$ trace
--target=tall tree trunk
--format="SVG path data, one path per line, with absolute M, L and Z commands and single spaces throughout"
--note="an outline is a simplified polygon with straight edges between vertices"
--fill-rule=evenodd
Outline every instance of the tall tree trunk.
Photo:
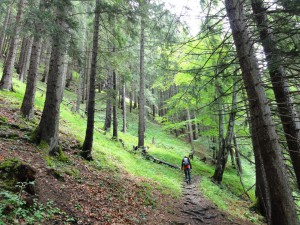
M 18 5 L 18 9 L 16 17 L 15 25 L 13 31 L 13 35 L 11 38 L 8 55 L 5 64 L 3 72 L 3 75 L 0 82 L 0 89 L 3 89 L 12 90 L 12 82 L 13 72 L 16 56 L 17 46 L 20 29 L 20 22 L 24 5 L 25 1 L 26 0 L 20 0 Z
M 80 106 L 82 98 L 83 89 L 84 83 L 84 59 L 80 58 L 78 59 L 79 75 L 79 80 L 77 85 L 76 94 L 77 97 L 76 102 L 76 112 L 79 113 L 80 111 Z M 80 49 L 84 50 L 85 46 L 86 43 L 84 42 L 83 41 L 82 48 Z M 86 30 L 86 27 L 85 28 Z
M 198 133 L 199 127 L 198 129 L 198 124 L 195 120 L 194 122 L 194 140 L 197 140 L 199 136 L 199 131 Z M 194 119 L 198 118 L 197 117 L 195 110 L 193 114 L 194 114 Z
M 289 84 L 283 67 L 279 64 L 282 62 L 282 59 L 278 52 L 277 45 L 276 41 L 269 26 L 269 22 L 266 13 L 266 8 L 263 4 L 263 0 L 252 0 L 252 7 L 257 25 L 260 32 L 260 37 L 264 50 L 266 57 L 269 72 L 278 109 L 279 114 L 282 124 L 290 155 L 292 162 L 293 167 L 297 178 L 298 189 L 300 189 L 300 122 L 298 113 L 295 108 L 293 102 L 289 88 Z
M 84 74 L 83 65 L 81 61 L 78 64 L 80 69 L 79 74 L 79 80 L 77 85 L 76 94 L 77 98 L 76 99 L 76 112 L 79 113 L 80 109 L 80 107 L 83 89 L 84 82 L 83 75 Z
M 90 84 L 91 74 L 90 74 L 91 69 L 92 59 L 93 50 L 92 48 L 89 52 L 88 50 L 87 62 L 88 68 L 87 66 L 88 70 L 86 71 L 85 78 L 86 79 L 85 82 L 86 85 L 85 92 L 86 107 L 85 112 L 89 111 L 88 110 L 89 105 L 89 101 L 90 87 L 91 87 Z
M 142 149 L 144 152 L 144 144 L 145 126 L 145 82 L 144 63 L 144 52 L 145 36 L 144 32 L 145 26 L 145 22 L 143 17 L 142 15 L 141 19 L 140 48 L 140 84 L 139 103 L 139 115 L 138 134 L 138 147 Z
M 153 121 L 155 118 L 156 110 L 155 109 L 155 105 L 153 102 L 152 109 L 152 115 Z M 154 97 L 155 91 L 154 93 L 154 88 L 152 88 L 152 94 Z
M 28 42 L 28 38 L 23 37 L 21 47 L 18 59 L 15 60 L 15 67 L 17 74 L 21 74 L 22 65 L 24 64 L 24 61 L 26 53 Z
M 192 154 L 194 154 L 194 150 L 193 137 L 193 132 L 190 113 L 188 106 L 186 110 L 187 112 L 188 128 L 189 141 L 191 145 Z
M 79 81 L 77 86 L 77 90 L 76 111 L 78 113 L 80 113 L 80 105 L 82 102 L 83 97 L 82 97 L 84 94 L 84 80 L 85 66 L 86 54 L 82 54 L 82 55 L 83 56 L 78 58 L 79 76 Z M 84 28 L 83 33 L 84 31 L 85 36 L 82 42 L 82 43 L 81 49 L 84 53 L 87 45 L 88 34 L 87 29 L 87 21 L 88 17 L 86 13 L 85 16 L 83 24 Z M 85 6 L 87 9 L 87 4 Z
M 217 138 L 214 136 L 212 139 L 212 147 L 211 148 L 213 152 L 213 163 L 216 163 L 217 157 L 217 147 L 216 149 L 217 142 Z
M 222 88 L 219 83 L 218 79 L 216 79 L 215 84 L 216 93 L 218 109 L 219 129 L 219 133 L 218 144 L 219 144 L 216 156 L 215 160 L 217 160 L 218 153 L 223 150 L 224 146 L 223 147 L 224 141 L 224 118 L 223 113 L 224 115 L 223 108 L 223 102 L 222 97 L 223 93 Z
M 50 44 L 47 48 L 45 56 L 45 62 L 44 69 L 42 77 L 41 82 L 45 82 L 47 83 L 48 76 L 50 63 L 51 54 L 52 50 L 52 46 Z
M 30 61 L 30 59 L 32 48 L 33 42 L 33 38 L 29 38 L 26 46 L 26 50 L 24 58 L 23 63 L 21 66 L 21 68 L 20 73 L 21 71 L 19 78 L 21 82 L 24 82 L 24 79 L 26 79 L 27 74 Z
M 250 125 L 250 129 L 252 140 L 254 153 L 255 161 L 256 183 L 256 192 L 255 192 L 257 199 L 257 207 L 261 214 L 266 217 L 268 224 L 272 224 L 270 223 L 271 213 L 271 203 L 270 188 L 267 180 L 267 176 L 264 165 L 263 164 L 263 160 L 261 155 L 261 151 L 259 141 L 256 134 L 252 132 L 257 132 L 253 128 L 251 123 L 250 121 L 249 127 Z
M 233 138 L 233 139 L 235 150 L 235 157 L 236 161 L 237 169 L 241 175 L 242 171 L 242 165 L 240 156 L 238 144 L 236 139 L 236 135 L 234 133 Z
M 9 20 L 11 15 L 11 10 L 10 6 L 7 6 L 7 9 L 5 19 L 3 25 L 2 31 L 0 37 L 0 58 L 2 58 L 2 54 L 4 47 L 5 42 L 6 32 L 8 25 Z
M 72 71 L 73 73 L 73 67 L 72 63 L 74 63 L 70 60 L 68 64 L 67 72 L 66 83 L 66 88 L 69 88 L 70 86 L 70 84 L 73 78 Z
M 99 31 L 100 11 L 100 0 L 96 0 L 96 5 L 94 23 L 93 45 L 92 51 L 91 68 L 90 76 L 89 89 L 89 96 L 87 114 L 87 126 L 85 138 L 83 145 L 81 154 L 83 158 L 87 159 L 88 160 L 92 160 L 92 153 L 91 155 L 93 143 L 94 129 L 94 125 L 95 103 L 95 90 L 96 72 L 97 66 L 98 40 Z
M 122 96 L 122 100 L 123 116 L 123 127 L 122 132 L 125 133 L 126 133 L 126 122 L 127 124 L 126 119 L 127 115 L 126 114 L 126 100 L 125 102 L 126 94 L 126 88 L 125 79 L 123 79 L 123 87 Z
M 131 90 L 129 95 L 130 101 L 130 106 L 129 104 L 130 114 L 132 112 L 133 102 L 133 94 Z
M 137 92 L 135 91 L 133 92 L 134 98 L 133 110 L 134 109 L 138 108 L 137 107 L 138 102 L 137 97 Z
M 115 70 L 113 70 L 113 137 L 111 137 L 115 140 L 118 140 L 118 128 L 117 113 L 117 109 L 119 104 L 118 103 L 117 85 L 117 79 Z M 115 52 L 115 47 L 113 47 L 113 52 Z
M 119 95 L 118 101 L 119 99 L 118 104 L 118 106 L 121 110 L 123 106 L 122 101 L 123 103 L 122 96 L 122 92 L 121 87 L 119 87 L 118 92 L 118 97 Z
M 35 135 L 35 139 L 36 143 L 40 143 L 42 141 L 48 144 L 50 148 L 49 154 L 54 155 L 59 154 L 59 140 L 58 136 L 59 126 L 60 104 L 62 100 L 62 95 L 64 88 L 65 56 L 69 40 L 67 35 L 69 27 L 68 28 L 67 20 L 69 8 L 68 6 L 69 0 L 64 0 L 64 7 L 57 7 L 56 12 L 56 25 L 61 31 L 61 36 L 53 35 L 52 38 L 52 47 L 51 60 L 47 85 L 46 98 L 42 115 L 41 119 L 36 131 Z
M 39 51 L 41 51 L 40 55 L 39 62 L 40 65 L 44 65 L 46 63 L 44 62 L 45 58 L 44 57 L 46 49 L 47 49 L 47 44 L 45 40 L 42 40 L 41 46 L 41 50 Z
M 104 128 L 105 131 L 109 132 L 111 127 L 112 111 L 112 106 L 111 102 L 113 91 L 112 78 L 112 74 L 110 70 L 108 72 L 107 83 L 107 87 L 106 104 L 106 112 Z
M 251 41 L 246 19 L 244 14 L 243 3 L 239 0 L 225 0 L 225 6 L 230 23 L 240 65 L 242 70 L 244 83 L 248 95 L 252 128 L 253 130 L 252 135 L 256 135 L 262 160 L 266 175 L 267 182 L 269 186 L 271 201 L 271 214 L 270 223 L 274 225 L 294 225 L 298 224 L 297 216 L 286 174 L 287 174 L 282 159 L 281 150 L 273 121 L 272 122 L 271 112 L 260 77 L 261 77 L 257 63 L 257 60 L 253 51 L 253 42 Z
M 4 59 L 6 60 L 4 60 L 6 63 L 8 52 L 9 47 L 11 39 L 11 38 L 8 34 L 5 39 L 3 48 L 2 53 Z
M 41 46 L 42 42 L 40 37 L 39 36 L 35 36 L 33 42 L 29 68 L 27 81 L 25 93 L 22 104 L 21 109 L 21 114 L 25 117 L 31 119 L 34 117 L 34 103 L 35 99 L 36 87 L 38 72 L 39 62 L 41 51 Z
M 229 119 L 227 131 L 226 136 L 222 150 L 223 151 L 219 151 L 217 161 L 215 172 L 213 176 L 213 180 L 220 184 L 221 183 L 223 178 L 223 174 L 225 170 L 226 162 L 227 164 L 228 155 L 231 150 L 231 144 L 234 132 L 234 128 L 235 118 L 237 110 L 237 85 L 235 81 L 234 82 L 233 90 L 232 103 L 232 107 Z
M 87 74 L 85 70 L 82 76 L 83 81 L 82 90 L 81 103 L 84 104 L 86 92 L 86 78 Z M 85 64 L 83 65 L 86 65 L 86 61 Z
M 231 161 L 231 164 L 233 168 L 236 168 L 235 163 L 234 152 L 232 147 L 229 148 L 229 149 Z

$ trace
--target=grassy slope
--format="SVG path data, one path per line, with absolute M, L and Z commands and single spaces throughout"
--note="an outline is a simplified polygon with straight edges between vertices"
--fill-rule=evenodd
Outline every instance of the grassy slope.
M 123 149 L 120 143 L 111 140 L 112 135 L 109 133 L 105 134 L 95 130 L 93 155 L 95 160 L 93 163 L 102 167 L 109 167 L 118 170 L 124 170 L 133 175 L 150 179 L 156 182 L 158 186 L 164 193 L 169 194 L 177 198 L 181 196 L 182 172 L 160 165 L 143 160 L 140 154 L 133 154 Z M 198 174 L 202 176 L 202 180 L 200 187 L 205 196 L 211 199 L 219 208 L 224 210 L 235 216 L 246 217 L 252 220 L 256 220 L 255 215 L 249 212 L 245 206 L 245 202 L 237 198 L 243 191 L 238 177 L 233 169 L 229 168 L 225 171 L 223 184 L 225 188 L 221 189 L 210 182 L 209 177 L 213 174 L 214 168 L 198 160 L 193 160 L 193 174 Z M 150 147 L 149 153 L 170 163 L 179 165 L 183 156 L 189 153 L 190 149 L 188 144 L 163 131 L 159 125 L 148 121 L 146 130 L 146 145 Z M 62 132 L 72 135 L 82 142 L 84 140 L 86 124 L 86 119 L 77 114 L 72 114 L 69 102 L 75 100 L 75 94 L 65 90 L 64 101 L 61 107 L 61 119 L 60 128 Z M 138 120 L 137 111 L 128 114 L 128 132 L 125 134 L 119 131 L 119 136 L 125 143 L 125 148 L 130 151 L 133 145 L 137 145 L 137 122 Z M 14 84 L 15 92 L 0 91 L 0 95 L 9 98 L 13 101 L 18 102 L 20 106 L 25 88 L 24 84 L 15 79 Z M 100 129 L 103 127 L 105 108 L 104 96 L 98 94 L 97 99 L 97 111 L 95 128 Z M 243 162 L 244 173 L 243 174 L 243 180 L 246 187 L 252 186 L 254 182 L 254 168 Z M 36 108 L 42 110 L 45 94 L 42 90 L 38 90 L 36 101 Z M 39 83 L 39 89 L 45 90 L 45 86 Z M 119 130 L 121 130 L 121 115 L 119 115 Z M 151 144 L 153 136 L 155 139 L 155 145 Z M 252 198 L 254 194 L 252 190 L 250 194 Z M 205 137 L 200 141 L 206 142 Z

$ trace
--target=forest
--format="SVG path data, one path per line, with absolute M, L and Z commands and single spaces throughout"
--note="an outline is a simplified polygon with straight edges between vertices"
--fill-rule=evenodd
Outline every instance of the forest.
M 300 94 L 300 0 L 224 0 L 195 0 L 200 10 L 197 14 L 197 22 L 187 19 L 194 9 L 183 5 L 179 14 L 163 0 L 0 0 L 0 224 L 102 224 L 241 224 L 298 225 L 300 216 Z M 188 168 L 183 163 L 183 156 L 189 157 Z M 186 171 L 191 171 L 191 182 L 187 181 Z M 173 0 L 174 5 L 185 2 Z

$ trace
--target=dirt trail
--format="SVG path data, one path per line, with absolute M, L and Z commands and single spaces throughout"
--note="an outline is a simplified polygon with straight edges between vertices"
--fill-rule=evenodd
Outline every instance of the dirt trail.
M 198 176 L 193 179 L 191 184 L 183 183 L 182 187 L 184 196 L 180 203 L 177 207 L 178 215 L 177 213 L 178 218 L 172 221 L 171 224 L 180 225 L 193 225 L 202 224 L 223 225 L 232 224 L 249 225 L 253 224 L 247 221 L 243 221 L 239 219 L 233 218 L 223 212 L 219 211 L 212 203 L 203 197 L 203 196 L 199 191 L 198 186 L 199 188 L 200 177 Z

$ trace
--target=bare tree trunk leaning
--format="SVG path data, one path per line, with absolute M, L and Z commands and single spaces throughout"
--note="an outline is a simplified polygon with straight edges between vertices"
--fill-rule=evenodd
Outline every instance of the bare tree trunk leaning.
M 262 0 L 252 0 L 252 7 L 257 25 L 260 32 L 260 37 L 263 48 L 265 53 L 274 93 L 277 104 L 279 114 L 282 124 L 289 151 L 296 177 L 299 191 L 300 189 L 300 122 L 298 113 L 295 108 L 291 94 L 289 89 L 289 85 L 284 69 L 280 64 L 282 62 L 282 58 L 277 48 L 277 44 L 275 39 L 269 26 L 269 22 L 267 16 L 266 8 L 264 5 Z

